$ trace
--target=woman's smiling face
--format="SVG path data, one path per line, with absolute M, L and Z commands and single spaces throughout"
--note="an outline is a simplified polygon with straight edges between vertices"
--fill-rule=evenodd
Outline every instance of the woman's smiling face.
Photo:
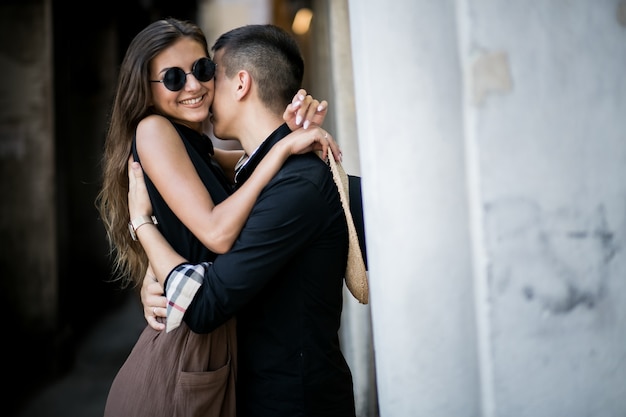
M 206 52 L 201 44 L 189 38 L 182 38 L 158 54 L 150 63 L 150 81 L 164 80 L 166 71 L 171 68 L 181 68 L 186 75 L 183 87 L 178 91 L 170 91 L 163 82 L 152 82 L 152 103 L 157 113 L 164 115 L 173 121 L 187 126 L 198 131 L 202 131 L 202 124 L 208 117 L 214 94 L 214 79 L 202 82 L 197 79 L 191 72 L 194 64 L 199 59 L 206 57 Z

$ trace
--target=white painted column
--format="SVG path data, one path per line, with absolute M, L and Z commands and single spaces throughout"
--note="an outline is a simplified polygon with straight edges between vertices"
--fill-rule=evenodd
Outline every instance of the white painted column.
M 352 0 L 349 4 L 356 107 L 370 274 L 371 305 L 380 413 L 383 417 L 423 417 L 478 416 L 480 412 L 480 393 L 477 363 L 476 336 L 463 129 L 461 73 L 458 52 L 455 5 L 453 1 L 398 0 L 384 3 L 372 0 Z
M 548 2 L 540 0 L 501 2 L 491 0 L 401 1 L 382 5 L 374 0 L 356 0 L 349 2 L 356 104 L 370 266 L 371 306 L 381 416 L 582 417 L 623 417 L 626 413 L 626 255 L 626 125 L 623 118 L 626 113 L 626 0 Z
M 348 174 L 361 176 L 354 95 L 353 67 L 352 63 L 348 6 L 348 0 L 324 0 L 328 8 L 327 32 L 329 39 L 330 93 L 330 106 L 333 111 L 335 134 L 344 154 L 342 164 Z M 352 372 L 355 396 L 356 417 L 378 417 L 378 403 L 370 305 L 360 304 L 344 286 L 344 307 L 342 317 L 341 339 L 342 349 Z

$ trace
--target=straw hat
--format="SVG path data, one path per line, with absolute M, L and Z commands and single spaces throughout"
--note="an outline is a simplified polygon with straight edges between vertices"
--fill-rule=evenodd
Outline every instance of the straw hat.
M 349 179 L 341 164 L 336 162 L 330 148 L 328 148 L 329 155 L 328 158 L 333 178 L 338 188 L 348 227 L 349 239 L 349 245 L 347 265 L 345 276 L 346 286 L 354 297 L 362 304 L 367 304 L 369 300 L 369 292 L 367 272 L 364 260 L 349 203 Z

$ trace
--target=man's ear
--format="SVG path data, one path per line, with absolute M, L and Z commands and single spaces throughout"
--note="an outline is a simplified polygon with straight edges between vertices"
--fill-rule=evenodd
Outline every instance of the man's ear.
M 240 70 L 237 74 L 237 79 L 238 81 L 236 95 L 238 100 L 242 99 L 249 95 L 252 87 L 252 78 L 247 70 Z

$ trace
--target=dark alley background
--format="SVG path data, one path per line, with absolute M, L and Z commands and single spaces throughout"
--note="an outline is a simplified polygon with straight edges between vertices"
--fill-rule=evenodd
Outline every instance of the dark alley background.
M 0 87 L 0 193 L 4 196 L 0 208 L 0 292 L 6 315 L 5 340 L 7 388 L 2 392 L 3 415 L 14 415 L 24 409 L 24 416 L 89 416 L 103 404 L 102 396 L 145 323 L 133 289 L 121 289 L 117 283 L 111 282 L 111 267 L 105 233 L 94 204 L 100 183 L 100 161 L 118 68 L 130 40 L 151 21 L 169 16 L 196 21 L 199 1 L 193 0 L 115 0 L 104 3 L 72 2 L 65 0 L 3 0 L 0 4 L 0 59 L 7 63 Z M 275 10 L 289 8 L 293 1 L 271 1 Z

